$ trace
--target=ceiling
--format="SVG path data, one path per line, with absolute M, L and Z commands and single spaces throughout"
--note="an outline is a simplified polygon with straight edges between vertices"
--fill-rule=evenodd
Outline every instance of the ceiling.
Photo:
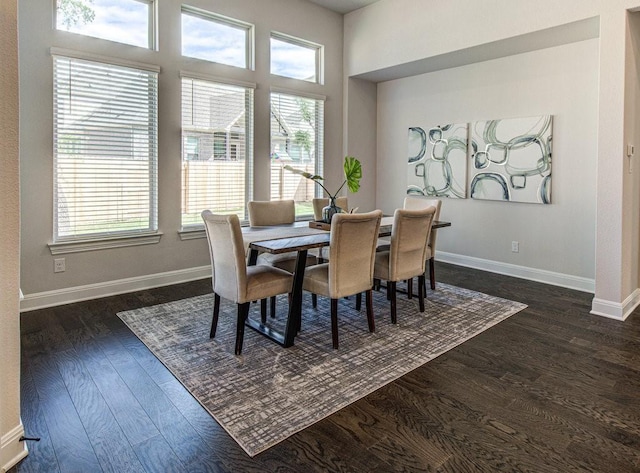
M 340 13 L 345 14 L 363 7 L 377 2 L 379 0 L 308 0 L 314 3 L 324 7 L 330 10 Z

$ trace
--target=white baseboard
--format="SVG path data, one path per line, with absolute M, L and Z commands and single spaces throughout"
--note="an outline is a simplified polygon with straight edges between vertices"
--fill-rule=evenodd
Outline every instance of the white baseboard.
M 544 270 L 510 264 L 450 253 L 438 251 L 436 253 L 436 260 L 444 262 L 486 271 L 510 276 L 544 283 L 591 293 L 595 293 L 595 280 Z
M 206 278 L 211 276 L 211 269 L 209 265 L 199 267 L 99 283 L 30 294 L 25 294 L 20 306 L 22 312 L 126 293 Z M 436 255 L 436 260 L 444 262 L 549 284 L 594 293 L 595 280 L 558 273 L 461 255 L 438 251 Z
M 0 473 L 5 473 L 14 466 L 28 454 L 28 449 L 25 441 L 20 442 L 20 438 L 24 436 L 24 428 L 21 421 L 20 424 L 16 426 L 0 438 Z
M 614 302 L 596 298 L 593 299 L 591 312 L 592 314 L 623 321 L 640 305 L 640 288 L 637 289 L 621 303 Z
M 179 270 L 105 282 L 31 294 L 25 294 L 20 306 L 21 312 L 29 311 L 44 308 L 115 295 L 191 281 L 211 277 L 211 265 Z

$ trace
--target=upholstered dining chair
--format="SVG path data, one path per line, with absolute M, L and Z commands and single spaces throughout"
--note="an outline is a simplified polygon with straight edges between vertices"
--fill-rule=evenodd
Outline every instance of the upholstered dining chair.
M 331 258 L 328 263 L 312 266 L 306 270 L 303 285 L 303 289 L 317 295 L 325 296 L 331 298 L 331 321 L 333 348 L 337 349 L 339 345 L 338 336 L 338 299 L 366 292 L 366 309 L 369 331 L 374 333 L 375 327 L 372 302 L 373 270 L 376 244 L 382 213 L 379 209 L 372 212 L 357 214 L 337 214 L 333 216 L 331 225 L 330 246 Z
M 314 198 L 312 202 L 314 211 L 314 218 L 317 222 L 323 219 L 322 212 L 323 208 L 329 205 L 329 198 Z M 344 212 L 348 212 L 348 198 L 345 196 L 341 196 L 336 198 L 336 205 L 341 208 Z
M 435 206 L 419 210 L 413 210 L 397 209 L 394 214 L 390 245 L 390 249 L 386 251 L 378 251 L 375 256 L 374 280 L 387 280 L 387 289 L 391 306 L 391 320 L 394 325 L 397 321 L 396 298 L 396 282 L 404 280 L 410 280 L 417 276 L 419 284 L 419 310 L 424 313 L 424 300 L 425 288 L 424 284 L 427 248 L 430 235 L 432 222 L 436 211 Z
M 284 270 L 268 265 L 247 266 L 243 239 L 240 224 L 237 215 L 216 215 L 207 210 L 201 213 L 209 245 L 212 268 L 212 283 L 214 295 L 214 302 L 212 323 L 210 333 L 211 338 L 215 337 L 219 314 L 221 297 L 236 303 L 237 311 L 235 354 L 240 355 L 242 350 L 245 322 L 248 316 L 251 301 L 265 299 L 281 294 L 291 293 L 293 278 L 292 274 Z
M 410 196 L 405 196 L 403 208 L 405 209 L 412 210 L 422 209 L 433 206 L 436 210 L 433 220 L 437 222 L 440 218 L 441 207 L 442 205 L 442 200 L 438 199 L 426 199 Z M 436 287 L 435 270 L 435 254 L 436 248 L 437 228 L 431 231 L 427 249 L 426 259 L 429 261 L 429 272 L 430 286 L 433 291 Z
M 248 209 L 250 226 L 253 227 L 291 224 L 295 222 L 295 200 L 275 200 L 273 201 L 252 201 L 248 202 Z M 269 254 L 265 253 L 258 255 L 257 264 L 267 264 L 287 271 L 291 273 L 295 271 L 297 252 L 290 252 L 279 254 Z M 309 266 L 317 263 L 316 255 L 312 253 L 307 255 L 306 265 Z M 275 317 L 275 297 L 270 300 L 270 314 L 272 318 Z M 265 301 L 261 301 L 261 305 L 264 319 Z
M 295 222 L 295 200 L 276 200 L 274 201 L 252 201 L 248 202 L 248 209 L 250 225 L 252 227 L 292 224 Z M 282 254 L 262 254 L 258 256 L 258 263 L 263 264 L 268 264 L 290 272 L 294 272 L 297 255 L 296 251 Z M 306 264 L 311 265 L 316 263 L 316 258 L 312 255 L 308 255 Z

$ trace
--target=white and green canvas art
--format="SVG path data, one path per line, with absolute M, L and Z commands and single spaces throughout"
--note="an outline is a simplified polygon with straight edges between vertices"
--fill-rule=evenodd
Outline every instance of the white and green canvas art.
M 409 127 L 408 139 L 407 194 L 430 197 L 467 198 L 467 154 L 468 124 L 441 125 L 430 127 Z
M 471 198 L 493 200 L 547 204 L 551 204 L 552 115 L 534 117 L 480 121 L 473 123 L 471 127 L 469 189 Z

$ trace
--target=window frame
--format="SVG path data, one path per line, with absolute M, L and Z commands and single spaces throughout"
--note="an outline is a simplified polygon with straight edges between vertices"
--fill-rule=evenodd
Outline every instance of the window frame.
M 245 66 L 243 67 L 193 56 L 185 55 L 183 51 L 184 39 L 181 34 L 180 50 L 182 57 L 202 61 L 248 70 L 255 70 L 255 27 L 253 24 L 219 14 L 206 10 L 188 5 L 183 4 L 181 8 L 180 18 L 181 22 L 181 31 L 182 29 L 182 21 L 183 15 L 189 15 L 198 18 L 202 20 L 209 21 L 233 28 L 240 29 L 245 31 Z
M 251 91 L 250 110 L 250 117 L 245 119 L 245 125 L 246 129 L 245 136 L 245 161 L 244 190 L 245 194 L 244 199 L 244 216 L 240 218 L 242 224 L 248 224 L 248 202 L 253 199 L 254 187 L 254 178 L 253 174 L 255 165 L 254 161 L 255 121 L 255 90 L 258 86 L 254 83 L 231 80 L 214 76 L 181 71 L 180 73 L 181 85 L 181 98 L 184 93 L 184 80 L 201 81 L 223 86 L 230 86 L 245 89 L 245 93 Z M 206 237 L 203 221 L 192 225 L 183 223 L 182 203 L 181 202 L 180 223 L 180 229 L 178 232 L 181 240 L 187 240 Z M 181 120 L 181 153 L 180 160 L 182 167 L 185 162 L 182 147 L 184 140 L 184 133 L 185 127 Z M 181 196 L 184 196 L 185 190 L 183 186 L 184 182 L 181 178 Z M 182 99 L 180 108 L 181 116 L 184 112 Z M 212 139 L 216 132 L 211 132 Z M 230 136 L 226 136 L 227 141 Z
M 156 140 L 149 143 L 149 195 L 149 227 L 145 229 L 137 229 L 113 232 L 98 232 L 85 235 L 78 234 L 66 236 L 59 236 L 57 214 L 58 198 L 56 181 L 57 171 L 57 151 L 55 138 L 53 144 L 53 216 L 52 241 L 48 245 L 53 255 L 138 245 L 159 243 L 162 234 L 158 226 L 158 191 L 159 187 L 158 178 L 158 76 L 161 69 L 154 65 L 128 61 L 58 48 L 51 48 L 50 53 L 54 62 L 59 58 L 82 62 L 100 64 L 117 68 L 132 69 L 155 75 L 155 95 L 148 102 L 152 107 L 150 118 L 153 129 L 151 133 Z M 55 116 L 56 111 L 55 94 L 56 80 L 54 75 L 53 133 L 56 137 L 57 124 Z
M 270 113 L 269 138 L 269 146 L 272 154 L 274 146 L 274 138 L 272 122 L 274 120 L 273 111 L 273 100 L 274 96 L 286 96 L 295 99 L 314 100 L 317 106 L 321 105 L 321 109 L 315 109 L 317 123 L 315 131 L 314 142 L 315 146 L 314 161 L 314 174 L 319 175 L 323 175 L 325 162 L 324 140 L 325 130 L 325 114 L 326 96 L 320 95 L 312 94 L 294 90 L 272 87 L 270 91 L 269 100 Z M 323 197 L 323 191 L 321 187 L 314 184 L 314 197 Z M 296 220 L 306 220 L 313 216 L 313 212 L 308 214 L 296 214 Z M 277 200 L 270 194 L 269 200 Z M 272 160 L 270 160 L 270 176 L 271 172 Z M 270 179 L 269 187 L 272 188 L 272 183 Z M 289 154 L 286 149 L 283 155 Z M 295 164 L 292 164 L 295 168 Z
M 54 4 L 53 13 L 53 29 L 66 34 L 72 34 L 90 37 L 100 40 L 107 41 L 122 45 L 137 47 L 154 51 L 158 50 L 158 0 L 129 0 L 139 3 L 148 4 L 147 46 L 142 46 L 135 44 L 127 43 L 119 41 L 116 39 L 99 37 L 83 33 L 58 28 L 58 2 L 61 0 L 53 0 Z
M 269 68 L 271 76 L 284 77 L 295 80 L 322 85 L 324 84 L 324 46 L 320 44 L 279 32 L 272 31 L 269 40 Z M 271 40 L 273 39 L 303 48 L 310 49 L 315 51 L 315 80 L 308 80 L 290 76 L 274 73 L 272 70 L 272 55 Z

